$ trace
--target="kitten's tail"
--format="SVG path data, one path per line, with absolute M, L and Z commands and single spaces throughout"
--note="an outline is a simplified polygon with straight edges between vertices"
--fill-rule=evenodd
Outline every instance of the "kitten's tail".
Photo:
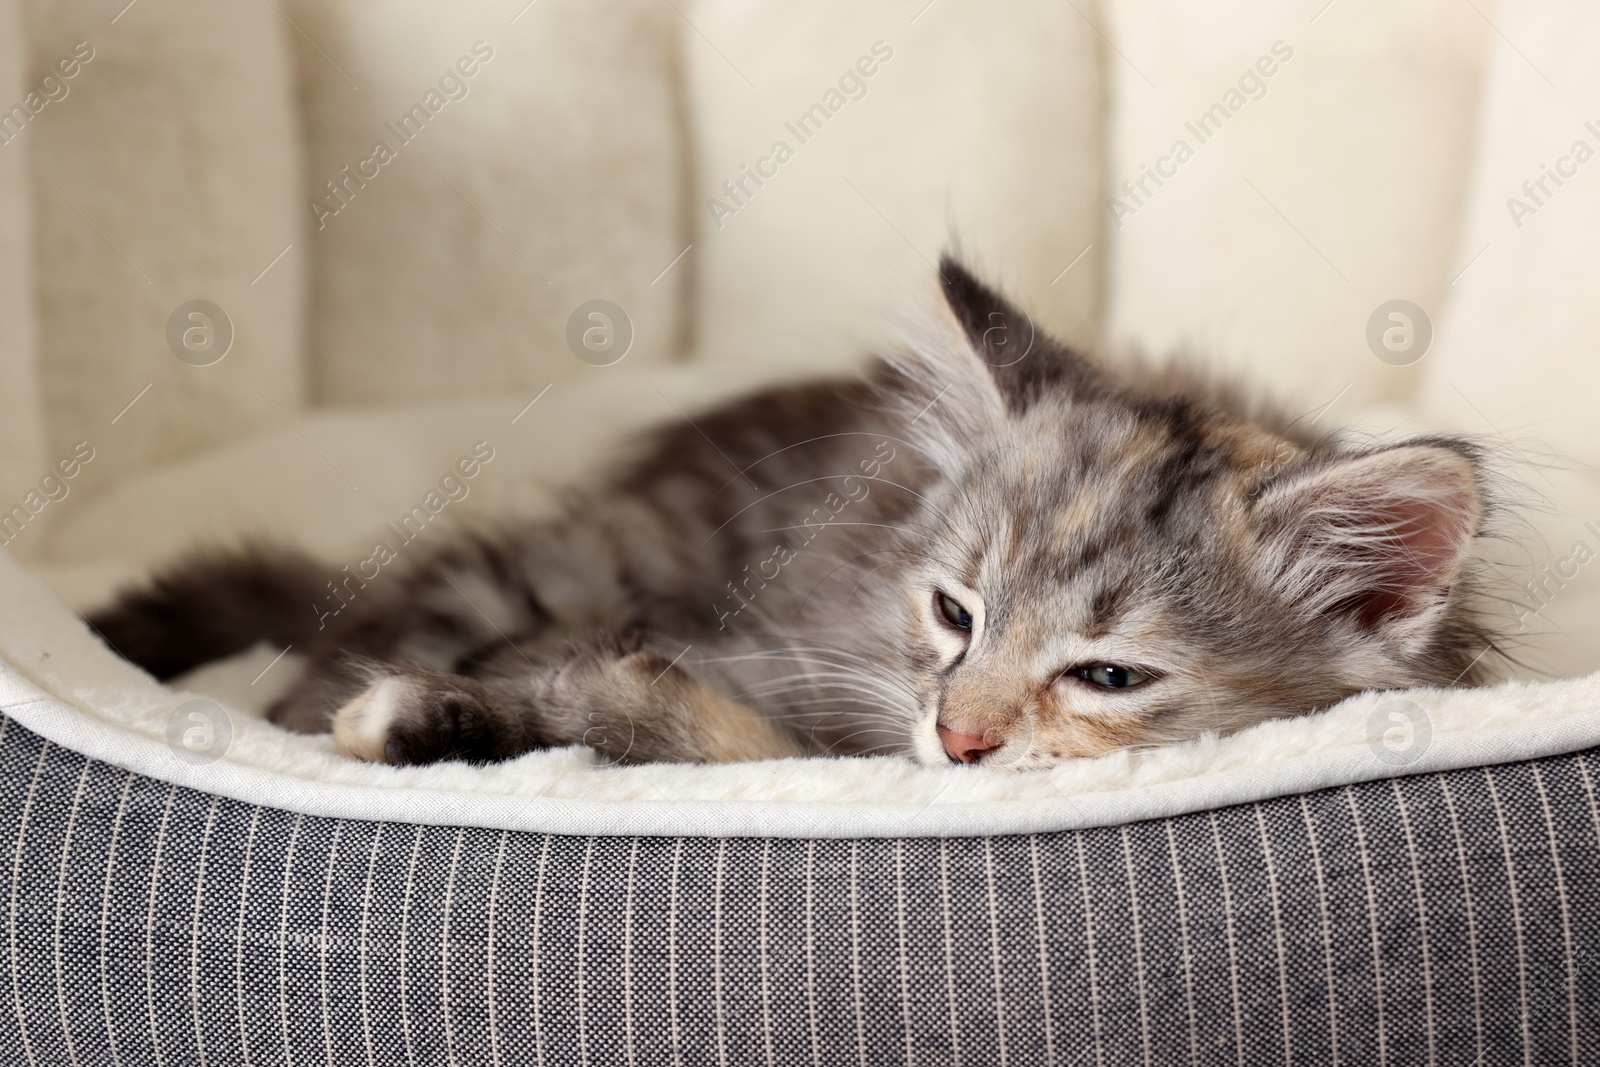
M 319 631 L 317 606 L 324 598 L 328 569 L 302 553 L 270 545 L 253 544 L 237 550 L 201 552 L 161 572 L 141 586 L 122 590 L 112 604 L 89 615 L 87 622 L 115 652 L 165 681 L 200 665 L 239 652 L 264 639 L 281 648 L 310 645 Z

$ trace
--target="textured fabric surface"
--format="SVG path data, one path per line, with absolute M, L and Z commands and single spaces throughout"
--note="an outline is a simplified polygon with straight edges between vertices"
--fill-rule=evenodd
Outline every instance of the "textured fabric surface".
M 305 249 L 304 165 L 288 28 L 271 5 L 215 4 L 200 0 L 135 5 L 121 17 L 98 0 L 25 0 L 22 30 L 31 55 L 26 83 L 36 87 L 67 58 L 83 59 L 50 102 L 4 150 L 31 152 L 27 214 L 36 249 L 33 276 L 43 441 L 34 483 L 78 442 L 88 440 L 98 455 L 72 493 L 81 499 L 187 456 L 200 455 L 298 417 L 306 402 L 303 335 L 313 276 Z M 193 360 L 179 359 L 168 339 L 169 327 L 179 339 L 192 327 Z M 223 310 L 194 321 L 183 307 L 199 299 Z M 54 524 L 66 511 L 64 500 L 39 513 L 39 525 Z M 7 485 L 8 506 L 22 486 Z
M 320 819 L 235 803 L 88 761 L 5 720 L 0 738 L 0 858 L 6 872 L 0 1058 L 5 1064 L 952 1063 L 983 1064 L 1594 1063 L 1599 1053 L 1596 752 L 1377 782 L 1122 827 L 1002 838 L 834 841 L 559 836 Z
M 1130 61 L 1107 64 L 1112 102 L 1108 203 L 1112 269 L 1107 279 L 1109 339 L 1159 353 L 1189 347 L 1293 403 L 1309 417 L 1339 396 L 1328 417 L 1342 419 L 1349 407 L 1412 400 L 1423 368 L 1397 366 L 1376 358 L 1363 341 L 1367 320 L 1383 302 L 1405 296 L 1442 322 L 1451 285 L 1475 251 L 1457 248 L 1470 171 L 1459 162 L 1471 155 L 1486 41 L 1499 41 L 1480 10 L 1443 0 L 1347 5 L 1337 18 L 1256 0 L 1220 0 L 1180 6 L 1153 0 L 1115 0 L 1104 5 L 1106 33 Z M 1499 322 L 1520 322 L 1523 315 L 1499 295 L 1483 302 Z M 1426 366 L 1455 366 L 1443 349 Z
M 695 359 L 730 367 L 760 361 L 808 371 L 850 360 L 857 351 L 898 340 L 896 313 L 907 295 L 928 286 L 941 249 L 957 242 L 967 257 L 1029 309 L 1039 326 L 1075 344 L 1092 345 L 1099 330 L 1103 300 L 1106 77 L 1099 33 L 1081 10 L 1040 0 L 998 5 L 968 0 L 895 0 L 885 3 L 695 0 L 682 6 L 715 50 L 690 35 L 685 52 L 696 161 L 690 184 L 698 270 Z
M 311 398 L 316 405 L 390 405 L 518 392 L 601 375 L 568 350 L 567 319 L 588 300 L 607 299 L 623 309 L 633 326 L 628 367 L 659 366 L 682 355 L 684 298 L 691 268 L 665 270 L 693 241 L 684 198 L 684 125 L 679 50 L 680 15 L 669 5 L 640 0 L 505 4 L 472 0 L 419 6 L 399 0 L 293 0 L 282 5 L 299 75 L 308 174 L 298 208 L 315 279 L 305 353 Z

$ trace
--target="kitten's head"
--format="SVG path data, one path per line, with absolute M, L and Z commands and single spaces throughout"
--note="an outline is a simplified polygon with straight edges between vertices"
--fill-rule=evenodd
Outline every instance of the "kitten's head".
M 912 747 L 922 762 L 959 761 L 1030 768 L 1123 748 L 1176 741 L 1321 709 L 1360 690 L 1471 683 L 1490 642 L 1471 607 L 1469 558 L 1487 508 L 1477 452 L 1463 441 L 1431 436 L 1381 448 L 1351 449 L 1245 415 L 1222 391 L 1176 380 L 1122 381 L 1035 330 L 1024 314 L 947 258 L 940 265 L 948 317 L 912 343 L 901 365 L 915 442 L 937 469 L 911 530 L 905 589 L 910 663 L 919 700 Z

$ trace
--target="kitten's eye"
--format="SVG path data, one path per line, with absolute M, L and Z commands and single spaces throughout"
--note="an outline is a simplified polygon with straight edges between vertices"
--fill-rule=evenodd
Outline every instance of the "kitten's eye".
M 956 629 L 971 631 L 973 619 L 969 612 L 958 602 L 945 593 L 937 592 L 936 599 L 939 607 L 944 617 Z
M 1150 676 L 1136 669 L 1108 664 L 1097 664 L 1072 669 L 1068 673 L 1094 685 L 1110 689 L 1126 689 L 1143 684 L 1150 680 Z

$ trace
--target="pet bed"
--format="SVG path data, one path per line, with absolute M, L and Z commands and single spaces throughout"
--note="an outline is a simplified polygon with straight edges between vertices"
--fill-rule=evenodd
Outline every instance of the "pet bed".
M 0 152 L 0 465 L 6 507 L 34 496 L 38 509 L 8 547 L 81 604 L 204 536 L 275 533 L 344 561 L 483 436 L 502 451 L 460 510 L 517 508 L 588 465 L 602 436 L 713 399 L 676 372 L 726 379 L 851 358 L 959 220 L 976 250 L 1063 337 L 1210 350 L 1332 426 L 1354 407 L 1392 401 L 1419 427 L 1555 435 L 1582 467 L 1600 461 L 1591 418 L 1594 182 L 1573 181 L 1526 229 L 1506 217 L 1505 197 L 1579 130 L 1547 89 L 1583 94 L 1600 18 L 1575 4 L 1502 5 L 1493 28 L 1465 5 L 1167 8 L 1133 0 L 1082 11 L 1058 5 L 633 3 L 395 6 L 345 0 L 259 5 L 0 2 L 0 89 L 10 107 L 86 41 L 96 54 Z M 340 761 L 321 738 L 287 738 L 252 716 L 294 665 L 262 649 L 165 689 L 101 649 L 51 590 L 0 553 L 1 1064 L 743 1064 L 1596 1063 L 1599 680 L 1354 699 L 1322 716 L 1163 750 L 1012 776 L 879 760 L 612 769 L 564 749 L 493 768 L 381 768 Z M 1588 550 L 1600 501 L 1562 485 L 1532 612 L 1542 629 L 1592 635 L 1600 606 Z M 701 208 L 879 38 L 895 53 L 846 111 L 732 219 Z M 416 145 L 330 221 L 305 207 L 481 38 L 495 53 Z M 1175 182 L 1113 226 L 1105 203 L 1281 39 L 1295 55 Z M 1438 343 L 1416 369 L 1376 360 L 1359 339 L 1372 308 L 1403 295 L 1437 316 Z M 626 307 L 640 340 L 616 369 L 568 358 L 563 334 L 573 308 L 600 296 Z M 167 351 L 169 317 L 202 296 L 238 323 L 233 354 L 202 368 Z M 1596 665 L 1580 635 L 1547 668 L 1576 675 Z M 41 481 L 82 444 L 96 456 L 76 482 Z
M 1600 1055 L 1599 880 L 1600 678 L 1482 690 L 1359 696 L 1317 718 L 1265 724 L 1237 736 L 1017 775 L 885 760 L 788 761 L 725 767 L 600 768 L 578 750 L 543 751 L 497 767 L 388 768 L 339 760 L 324 739 L 281 735 L 229 696 L 262 671 L 287 671 L 266 649 L 189 680 L 214 696 L 164 689 L 102 649 L 45 583 L 0 560 L 0 853 L 6 890 L 4 1063 L 552 1063 L 1592 1063 Z

